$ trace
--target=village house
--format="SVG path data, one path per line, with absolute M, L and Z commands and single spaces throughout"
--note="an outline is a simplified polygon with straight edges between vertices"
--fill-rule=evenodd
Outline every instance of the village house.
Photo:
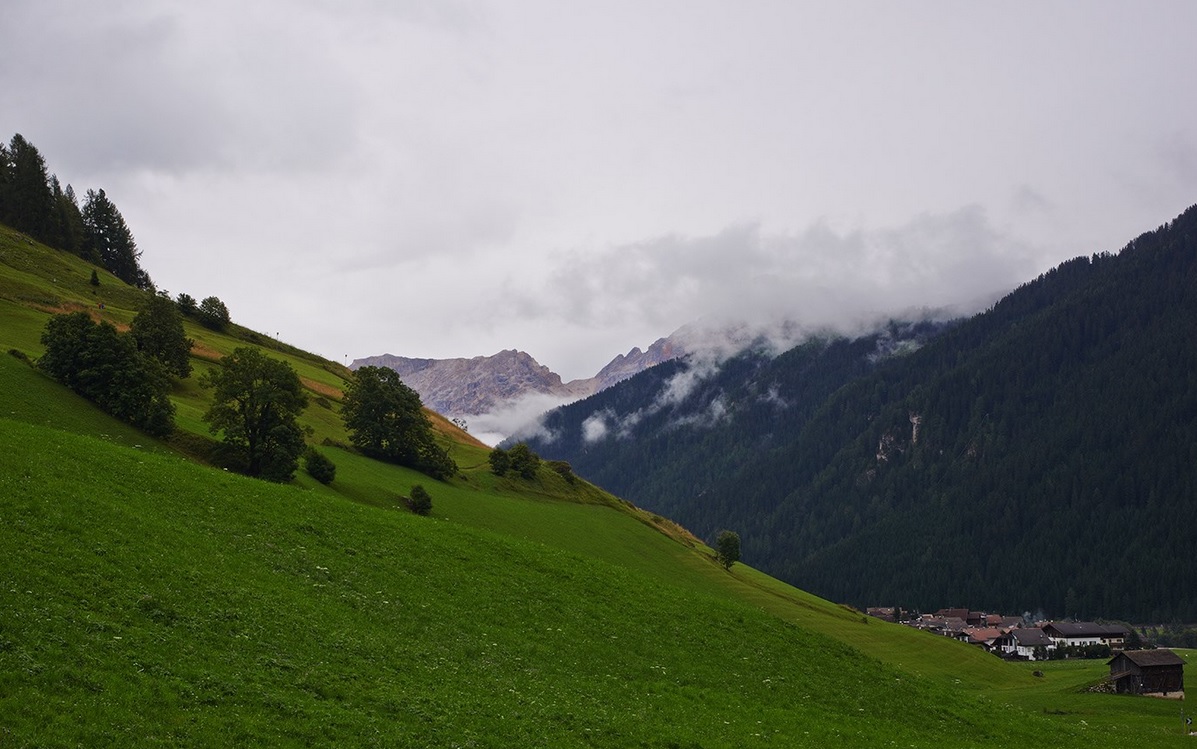
M 1043 627 L 1043 631 L 1057 647 L 1083 647 L 1095 645 L 1106 645 L 1112 650 L 1123 650 L 1129 631 L 1121 625 L 1104 625 L 1091 622 L 1051 622 Z
M 890 622 L 898 622 L 898 615 L 896 607 L 868 607 L 866 613 L 870 616 Z
M 1042 660 L 1062 656 L 1101 657 L 1107 654 L 1101 647 L 1117 652 L 1125 648 L 1130 632 L 1125 626 L 1087 622 L 1038 622 L 1033 626 L 1027 626 L 1029 618 L 987 613 L 959 607 L 941 609 L 932 614 L 926 614 L 902 621 L 906 625 L 976 645 L 1004 658 Z M 868 609 L 870 615 L 889 620 L 895 610 L 883 606 Z
M 1042 629 L 1030 627 L 1011 629 L 997 641 L 996 648 L 1003 657 L 1031 660 L 1047 659 L 1051 651 L 1055 649 L 1055 645 Z
M 997 627 L 967 627 L 962 631 L 965 636 L 964 641 L 970 644 L 982 647 L 988 651 L 992 652 L 995 650 L 996 644 L 1003 634 L 1003 630 Z
M 1183 698 L 1183 673 L 1184 661 L 1168 648 L 1155 650 L 1137 650 L 1120 652 L 1108 662 L 1110 669 L 1110 679 L 1114 684 L 1116 692 L 1122 694 L 1137 694 Z

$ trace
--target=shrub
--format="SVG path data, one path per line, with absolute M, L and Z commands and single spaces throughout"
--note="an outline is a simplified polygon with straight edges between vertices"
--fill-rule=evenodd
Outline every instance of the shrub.
M 410 507 L 413 512 L 419 515 L 427 515 L 431 512 L 432 504 L 431 497 L 421 485 L 416 485 L 411 488 Z
M 307 473 L 322 484 L 329 484 L 335 479 L 336 467 L 334 462 L 313 447 L 308 447 L 304 455 L 304 467 Z
M 547 461 L 548 467 L 560 475 L 570 484 L 574 484 L 576 480 L 576 476 L 572 471 L 572 466 L 566 461 L 560 460 Z

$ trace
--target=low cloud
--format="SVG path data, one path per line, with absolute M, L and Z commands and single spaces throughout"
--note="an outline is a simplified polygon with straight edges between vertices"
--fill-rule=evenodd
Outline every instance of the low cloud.
M 670 423 L 673 427 L 692 426 L 702 428 L 712 427 L 727 417 L 729 412 L 728 406 L 722 393 L 717 396 L 703 409 L 695 413 L 680 417 Z
M 543 418 L 546 412 L 571 402 L 576 398 L 556 396 L 542 393 L 529 393 L 520 398 L 503 403 L 490 413 L 460 417 L 467 421 L 470 434 L 488 445 L 496 445 L 509 437 L 526 439 L 535 437 L 550 442 L 556 437 L 543 426 Z
M 613 418 L 614 414 L 608 410 L 593 413 L 582 422 L 581 428 L 583 443 L 590 444 L 602 440 L 610 432 L 607 422 L 608 418 Z
M 797 233 L 769 233 L 758 223 L 738 224 L 705 238 L 670 235 L 593 252 L 566 255 L 534 305 L 542 311 L 552 310 L 563 318 L 594 326 L 619 324 L 634 316 L 666 329 L 697 320 L 691 334 L 710 345 L 716 332 L 731 349 L 757 337 L 790 345 L 819 329 L 854 334 L 887 317 L 950 307 L 959 315 L 980 310 L 1000 295 L 1039 271 L 1037 255 L 1029 245 L 993 227 L 980 207 L 970 206 L 945 214 L 924 214 L 901 226 L 881 229 L 837 229 L 822 220 Z

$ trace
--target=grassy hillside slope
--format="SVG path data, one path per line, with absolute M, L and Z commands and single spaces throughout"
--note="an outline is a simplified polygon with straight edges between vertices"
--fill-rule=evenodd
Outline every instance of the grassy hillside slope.
M 484 469 L 486 448 L 460 441 L 453 448 L 464 475 L 448 484 L 330 447 L 338 478 L 328 488 L 302 476 L 291 486 L 268 484 L 205 467 L 113 420 L 14 357 L 0 354 L 0 610 L 0 746 L 258 745 L 493 746 L 895 746 L 1048 744 L 1058 746 L 1180 745 L 1175 704 L 1075 692 L 1102 673 L 1102 664 L 1048 664 L 1042 679 L 961 644 L 869 620 L 739 565 L 727 574 L 701 549 L 660 531 L 652 518 L 587 485 L 570 486 L 549 470 L 532 483 L 496 478 Z M 71 304 L 73 287 L 31 271 L 24 293 L 14 281 L 11 242 L 0 246 L 0 347 L 32 354 L 47 311 Z M 337 388 L 336 367 L 313 357 L 276 348 L 274 353 L 306 366 L 311 381 Z M 411 516 L 398 501 L 418 482 L 433 494 L 433 518 Z M 203 394 L 186 383 L 176 397 L 202 413 Z M 315 428 L 336 435 L 332 399 Z M 206 350 L 235 345 L 196 330 Z M 132 297 L 105 311 L 131 316 Z

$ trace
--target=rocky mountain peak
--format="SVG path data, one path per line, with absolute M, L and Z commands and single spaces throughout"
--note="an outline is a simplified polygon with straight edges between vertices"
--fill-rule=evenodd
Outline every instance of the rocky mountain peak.
M 654 342 L 645 352 L 634 346 L 627 354 L 618 355 L 593 377 L 564 383 L 560 376 L 525 352 L 508 348 L 492 355 L 468 358 L 438 359 L 412 358 L 386 354 L 355 359 L 349 367 L 374 366 L 388 367 L 396 371 L 407 385 L 417 391 L 425 405 L 440 413 L 453 416 L 467 416 L 491 413 L 507 404 L 535 393 L 570 400 L 587 397 L 654 365 L 682 355 L 682 347 L 667 337 Z

